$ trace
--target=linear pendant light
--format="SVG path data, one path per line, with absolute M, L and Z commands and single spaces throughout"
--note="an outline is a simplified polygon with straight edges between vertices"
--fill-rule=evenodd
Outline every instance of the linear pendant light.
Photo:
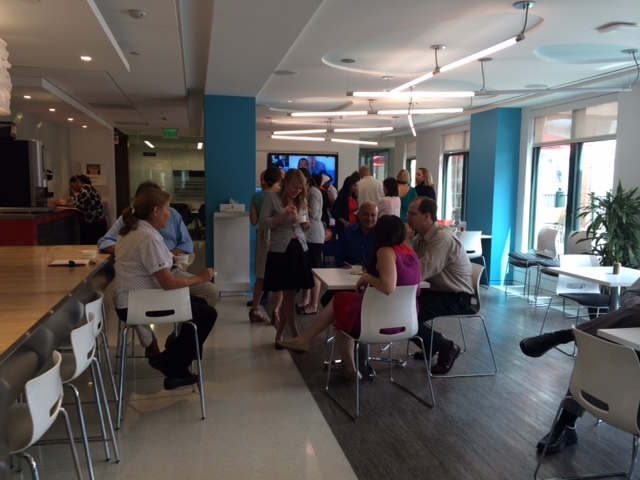
M 430 92 L 424 91 L 401 91 L 378 92 L 355 91 L 347 93 L 347 96 L 370 98 L 384 98 L 399 99 L 422 98 L 466 98 L 475 96 L 475 92 L 471 91 Z
M 325 137 L 310 137 L 306 136 L 290 135 L 292 136 L 284 135 L 271 135 L 270 138 L 274 139 L 295 140 L 315 141 L 319 141 L 320 142 L 325 141 Z
M 411 115 L 418 114 L 428 114 L 451 113 L 459 113 L 463 111 L 463 108 L 459 107 L 453 108 L 436 108 L 414 109 L 410 109 Z M 405 108 L 402 109 L 381 110 L 377 112 L 380 115 L 402 115 L 407 113 L 409 109 Z
M 308 129 L 306 130 L 289 130 L 273 131 L 272 134 L 275 135 L 292 135 L 305 134 L 326 133 L 328 129 Z
M 294 112 L 288 113 L 289 116 L 298 117 L 315 117 L 319 116 L 326 117 L 349 116 L 366 116 L 368 112 L 365 110 L 361 111 L 338 111 L 316 112 Z
M 373 141 L 355 140 L 343 139 L 335 138 L 331 138 L 331 142 L 342 143 L 356 144 L 373 145 L 378 145 L 378 142 Z

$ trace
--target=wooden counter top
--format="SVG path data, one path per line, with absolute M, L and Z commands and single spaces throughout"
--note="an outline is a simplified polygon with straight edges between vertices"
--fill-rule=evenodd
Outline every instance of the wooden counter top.
M 96 246 L 68 245 L 70 246 L 32 246 L 0 247 L 0 360 L 13 352 L 32 331 L 54 311 L 57 305 L 63 302 L 77 289 L 85 284 L 110 259 L 111 255 L 99 254 L 95 265 L 84 265 L 73 267 L 53 267 L 48 265 L 55 260 L 82 260 L 82 249 L 96 249 Z

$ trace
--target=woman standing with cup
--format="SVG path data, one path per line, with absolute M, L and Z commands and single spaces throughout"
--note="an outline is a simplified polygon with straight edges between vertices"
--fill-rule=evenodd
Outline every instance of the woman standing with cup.
M 277 325 L 276 342 L 282 340 L 284 328 L 288 325 L 293 337 L 298 335 L 294 306 L 296 290 L 312 288 L 314 284 L 309 257 L 305 231 L 310 225 L 308 221 L 306 179 L 298 169 L 290 169 L 285 176 L 282 190 L 277 193 L 270 193 L 265 199 L 260 214 L 259 229 L 270 229 L 270 241 L 264 280 L 264 290 L 276 292 L 283 291 L 283 299 L 280 320 Z

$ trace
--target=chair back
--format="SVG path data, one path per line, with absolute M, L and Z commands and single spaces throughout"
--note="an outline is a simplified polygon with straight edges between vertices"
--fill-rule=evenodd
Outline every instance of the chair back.
M 416 297 L 418 285 L 398 286 L 389 296 L 371 287 L 365 289 L 361 312 L 361 332 L 358 341 L 369 343 L 385 343 L 409 339 L 417 334 L 418 328 Z
M 462 244 L 470 259 L 482 257 L 483 253 L 481 237 L 482 233 L 481 231 L 470 231 L 466 230 L 457 232 L 457 235 Z
M 25 385 L 25 400 L 31 421 L 31 425 L 11 425 L 12 428 L 31 428 L 31 432 L 29 440 L 21 445 L 13 445 L 9 448 L 16 449 L 12 451 L 22 451 L 40 439 L 48 430 L 56 419 L 62 404 L 63 396 L 63 389 L 60 376 L 61 356 L 59 352 L 53 351 L 53 364 L 51 368 L 38 376 L 28 381 Z M 18 433 L 14 431 L 13 434 Z
M 566 251 L 567 254 L 592 254 L 592 242 L 585 240 L 589 238 L 586 231 L 574 231 L 569 234 L 569 236 L 567 240 Z
M 599 419 L 614 427 L 635 435 L 640 435 L 638 424 L 638 415 L 640 404 L 640 364 L 636 352 L 633 348 L 613 343 L 598 337 L 587 334 L 574 328 L 573 332 L 578 351 L 576 362 L 570 379 L 570 391 L 577 402 L 586 410 Z
M 142 324 L 142 325 L 166 323 L 174 323 L 192 320 L 192 313 L 188 286 L 183 288 L 171 290 L 157 289 L 148 289 L 132 290 L 128 292 L 128 301 L 127 324 L 134 325 Z
M 601 294 L 600 287 L 597 283 L 583 280 L 560 274 L 558 278 L 556 286 L 556 294 Z M 599 266 L 599 262 L 597 256 L 593 255 L 577 254 L 559 255 L 560 267 L 584 267 Z
M 85 317 L 87 322 L 93 322 L 94 328 L 94 336 L 97 337 L 103 329 L 104 319 L 104 297 L 101 292 L 96 293 L 97 298 L 89 303 L 85 304 Z
M 475 263 L 472 263 L 472 283 L 474 287 L 474 293 L 471 299 L 471 310 L 476 314 L 480 314 L 481 304 L 480 295 L 479 293 L 481 276 L 484 269 L 484 267 Z
M 70 337 L 71 341 L 72 352 L 63 354 L 64 359 L 60 374 L 63 384 L 72 381 L 85 371 L 89 366 L 95 355 L 96 346 L 95 321 L 89 321 L 89 322 L 71 331 Z
M 554 228 L 547 227 L 543 227 L 539 232 L 537 237 L 536 252 L 539 255 L 554 259 L 557 257 L 557 242 L 558 230 Z

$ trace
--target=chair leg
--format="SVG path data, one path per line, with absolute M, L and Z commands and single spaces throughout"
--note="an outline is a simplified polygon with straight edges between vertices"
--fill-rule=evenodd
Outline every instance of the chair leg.
M 127 338 L 127 333 L 129 329 L 126 325 L 122 332 L 122 338 L 120 344 L 121 349 L 120 356 L 120 364 L 118 396 L 117 406 L 117 410 L 116 429 L 120 429 L 121 425 L 122 417 L 122 408 L 124 387 L 125 375 L 126 346 Z
M 102 375 L 98 364 L 95 364 L 95 367 L 97 379 L 97 383 L 99 383 L 100 390 L 102 395 L 102 399 L 107 419 L 107 423 L 109 428 L 109 433 L 114 452 L 115 458 L 116 463 L 120 462 L 120 457 L 114 430 L 112 418 L 109 407 L 106 391 L 104 384 Z
M 114 400 L 118 401 L 117 400 L 118 396 L 115 378 L 114 372 L 111 361 L 110 355 L 110 351 L 108 343 L 107 336 L 106 332 L 104 330 L 100 332 L 101 342 L 106 360 L 107 368 L 111 382 L 112 390 L 113 388 Z
M 82 439 L 84 446 L 85 452 L 89 473 L 89 478 L 92 480 L 95 478 L 93 469 L 91 456 L 84 418 L 83 411 L 78 390 L 73 384 L 68 383 L 67 385 L 73 392 L 76 402 L 81 431 Z
M 203 421 L 206 417 L 204 395 L 204 387 L 202 371 L 201 354 L 200 349 L 197 329 L 196 325 L 192 322 L 185 322 L 183 323 L 191 325 L 194 331 L 194 337 L 196 353 L 196 360 L 198 368 L 198 384 L 201 402 L 201 407 L 202 417 Z
M 68 414 L 65 409 L 61 407 L 59 411 L 64 417 L 64 420 L 67 433 L 74 463 L 76 471 L 77 477 L 80 480 L 84 479 L 83 478 L 81 471 L 79 458 L 77 452 L 75 445 L 75 441 L 70 422 Z

